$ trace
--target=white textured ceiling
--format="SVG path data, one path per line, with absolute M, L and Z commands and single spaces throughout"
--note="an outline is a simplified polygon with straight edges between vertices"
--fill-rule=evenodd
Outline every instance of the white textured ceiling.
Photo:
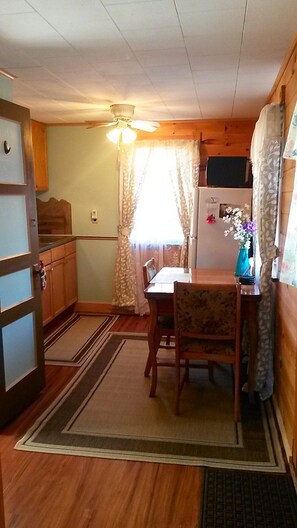
M 135 119 L 170 120 L 245 117 L 257 117 L 272 87 L 284 57 L 294 38 L 297 28 L 297 0 L 35 0 L 0 0 L 0 67 L 16 76 L 13 82 L 13 101 L 30 108 L 32 118 L 48 123 L 83 122 L 87 120 L 110 120 L 109 104 L 126 102 L 136 105 Z

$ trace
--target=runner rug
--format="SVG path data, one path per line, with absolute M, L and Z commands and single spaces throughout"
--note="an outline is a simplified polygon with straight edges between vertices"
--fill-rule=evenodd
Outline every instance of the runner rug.
M 232 528 L 236 527 L 253 528 L 295 528 L 297 524 L 297 498 L 291 475 L 270 474 L 254 472 L 207 468 L 204 472 L 204 478 L 202 512 L 199 527 L 204 528 Z
M 192 369 L 189 382 L 184 387 L 181 399 L 181 413 L 178 417 L 173 414 L 174 384 L 174 368 L 159 368 L 159 377 L 156 398 L 149 398 L 150 380 L 143 375 L 148 352 L 146 337 L 139 334 L 108 333 L 96 354 L 87 360 L 70 383 L 21 440 L 16 445 L 16 449 L 74 455 L 204 466 L 215 466 L 263 471 L 284 472 L 285 468 L 278 442 L 276 428 L 270 403 L 249 405 L 246 393 L 242 393 L 242 422 L 236 425 L 233 420 L 232 376 L 228 366 L 214 368 L 215 383 L 208 382 L 207 369 Z
M 74 313 L 62 322 L 61 325 L 48 335 L 44 341 L 45 363 L 50 364 L 72 366 L 81 366 L 86 359 L 97 351 L 104 336 L 111 327 L 118 317 L 110 315 L 94 316 L 85 316 Z

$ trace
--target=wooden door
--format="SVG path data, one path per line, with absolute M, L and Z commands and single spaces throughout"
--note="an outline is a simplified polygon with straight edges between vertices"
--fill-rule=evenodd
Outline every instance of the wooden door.
M 44 365 L 40 278 L 38 273 L 39 265 L 37 217 L 34 185 L 30 115 L 28 110 L 5 100 L 0 99 L 0 427 L 11 420 L 35 398 L 44 385 Z

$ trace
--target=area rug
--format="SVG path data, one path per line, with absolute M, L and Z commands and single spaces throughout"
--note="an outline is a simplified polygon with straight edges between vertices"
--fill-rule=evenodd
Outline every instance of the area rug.
M 207 369 L 192 369 L 189 383 L 185 385 L 181 400 L 181 413 L 178 417 L 173 414 L 174 382 L 174 368 L 160 368 L 156 398 L 149 398 L 150 380 L 143 375 L 148 352 L 147 337 L 137 334 L 108 333 L 98 352 L 87 360 L 64 391 L 17 444 L 15 448 L 25 450 L 109 458 L 204 466 L 217 466 L 266 471 L 285 472 L 285 467 L 277 439 L 277 433 L 270 404 L 249 405 L 246 393 L 242 393 L 242 422 L 236 425 L 233 420 L 232 376 L 228 366 L 214 368 L 215 383 L 208 382 Z M 168 354 L 173 351 L 162 351 Z
M 253 528 L 295 528 L 297 524 L 297 498 L 292 479 L 289 475 L 275 475 L 255 472 L 226 470 L 207 468 L 204 473 L 203 501 L 200 528 L 232 528 L 236 527 Z
M 58 328 L 48 335 L 44 342 L 45 360 L 46 364 L 50 364 L 72 366 L 80 367 L 88 357 L 97 351 L 104 336 L 108 330 L 112 327 L 113 323 L 117 320 L 118 316 L 106 315 L 99 316 L 95 315 L 80 315 L 74 313 L 62 322 Z

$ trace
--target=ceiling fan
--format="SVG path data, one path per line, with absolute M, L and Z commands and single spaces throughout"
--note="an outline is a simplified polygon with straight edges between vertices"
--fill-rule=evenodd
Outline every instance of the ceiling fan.
M 88 122 L 90 126 L 87 128 L 100 127 L 115 127 L 108 135 L 109 139 L 117 143 L 121 140 L 125 143 L 128 143 L 136 139 L 136 134 L 132 129 L 142 130 L 148 132 L 153 132 L 161 125 L 157 122 L 134 120 L 132 119 L 134 114 L 135 106 L 130 104 L 111 104 L 110 109 L 113 116 L 113 121 L 104 123 L 100 122 L 96 123 L 92 122 Z

